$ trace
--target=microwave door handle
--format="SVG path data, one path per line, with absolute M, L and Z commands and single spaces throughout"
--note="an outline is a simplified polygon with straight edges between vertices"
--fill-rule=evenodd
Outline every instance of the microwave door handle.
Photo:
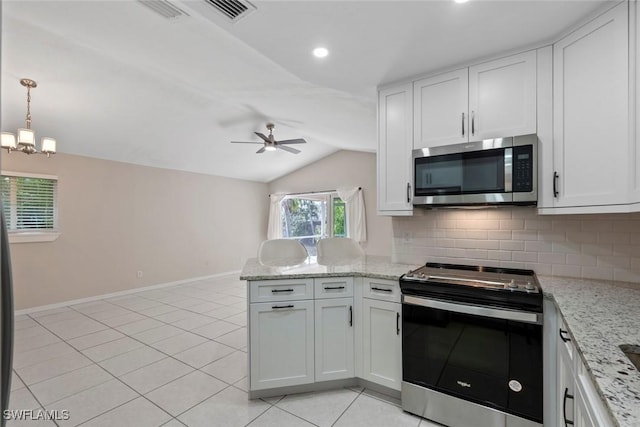
M 512 187 L 513 179 L 513 148 L 505 148 L 504 153 L 504 190 L 507 194 L 513 191 L 513 185 Z

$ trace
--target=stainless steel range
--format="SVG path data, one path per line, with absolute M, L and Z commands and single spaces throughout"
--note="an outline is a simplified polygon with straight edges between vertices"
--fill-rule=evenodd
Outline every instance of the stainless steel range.
M 543 310 L 542 292 L 535 273 L 529 270 L 428 263 L 424 266 L 399 278 L 402 292 L 403 356 L 402 406 L 404 410 L 451 427 L 524 427 L 541 426 L 543 418 L 542 318 Z

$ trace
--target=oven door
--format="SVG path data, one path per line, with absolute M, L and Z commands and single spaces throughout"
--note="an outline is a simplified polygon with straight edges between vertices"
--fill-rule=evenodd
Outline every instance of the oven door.
M 402 347 L 403 381 L 536 422 L 542 424 L 543 410 L 542 326 L 541 314 L 504 309 L 500 309 L 404 295 L 402 310 Z

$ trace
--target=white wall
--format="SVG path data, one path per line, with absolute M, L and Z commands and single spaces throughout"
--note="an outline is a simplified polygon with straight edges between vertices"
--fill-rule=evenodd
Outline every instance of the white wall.
M 575 215 L 541 216 L 532 208 L 511 207 L 506 208 L 475 210 L 431 210 L 415 209 L 415 217 L 393 218 L 393 260 L 403 262 L 419 265 L 427 261 L 460 263 L 533 269 L 538 274 L 625 281 L 640 282 L 640 213 L 628 214 Z
M 377 215 L 376 154 L 351 151 L 339 151 L 316 162 L 269 183 L 269 193 L 282 192 L 286 193 L 334 190 L 339 187 L 352 186 L 362 186 L 365 203 L 368 241 L 362 246 L 368 255 L 384 255 L 389 256 L 391 252 L 391 218 Z
M 48 243 L 15 243 L 10 246 L 12 260 L 16 309 L 28 308 L 140 287 L 238 270 L 247 258 L 255 256 L 258 245 L 266 236 L 268 200 L 267 184 L 129 164 L 71 155 L 57 154 L 51 158 L 2 153 L 2 170 L 58 175 L 59 226 L 62 234 L 56 241 Z M 137 279 L 137 271 L 143 271 L 143 278 Z

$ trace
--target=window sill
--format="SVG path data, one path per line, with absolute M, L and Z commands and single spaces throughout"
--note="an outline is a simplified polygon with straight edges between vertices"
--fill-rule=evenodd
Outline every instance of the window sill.
M 47 242 L 51 242 L 56 240 L 61 234 L 60 232 L 9 232 L 8 235 L 9 239 L 9 243 L 28 243 Z

